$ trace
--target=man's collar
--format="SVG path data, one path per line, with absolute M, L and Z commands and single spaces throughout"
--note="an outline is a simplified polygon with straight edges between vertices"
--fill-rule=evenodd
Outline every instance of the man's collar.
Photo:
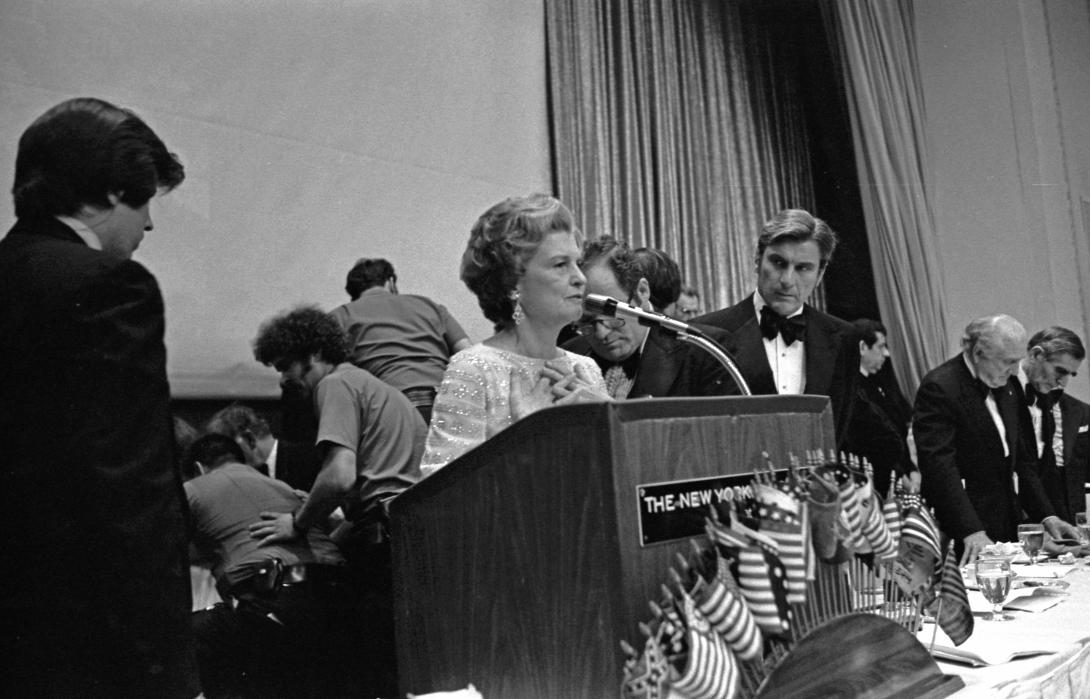
M 753 292 L 753 299 L 756 317 L 760 320 L 761 309 L 768 305 L 761 295 L 758 289 Z M 798 310 L 785 317 L 791 318 L 802 314 L 806 305 L 805 303 L 800 306 Z
M 386 287 L 382 285 L 378 285 L 369 288 L 363 291 L 361 295 L 369 295 L 388 294 L 392 294 Z
M 100 239 L 95 232 L 78 219 L 66 216 L 56 216 L 55 218 L 71 229 L 91 248 L 102 252 L 103 247 Z

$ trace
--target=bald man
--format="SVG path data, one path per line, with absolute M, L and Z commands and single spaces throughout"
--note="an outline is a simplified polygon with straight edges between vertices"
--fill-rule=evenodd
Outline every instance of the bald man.
M 1021 386 L 1015 375 L 1026 352 L 1027 333 L 1021 323 L 1006 314 L 975 318 L 964 330 L 961 353 L 929 372 L 920 385 L 914 404 L 913 427 L 924 497 L 934 507 L 940 528 L 948 535 L 963 542 L 962 564 L 974 560 L 985 545 L 998 541 L 1015 541 L 1023 509 L 1031 521 L 1041 521 L 1052 537 L 1077 537 L 1077 529 L 1056 517 L 1040 479 L 1034 450 L 1032 426 Z

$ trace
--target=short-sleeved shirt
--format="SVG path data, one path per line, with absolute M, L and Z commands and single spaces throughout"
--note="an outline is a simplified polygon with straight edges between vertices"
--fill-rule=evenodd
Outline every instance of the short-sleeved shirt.
M 320 419 L 316 442 L 342 446 L 355 452 L 358 477 L 357 491 L 347 504 L 346 513 L 350 520 L 357 521 L 379 514 L 374 509 L 384 500 L 397 494 L 420 480 L 419 465 L 428 428 L 419 413 L 402 393 L 364 370 L 347 363 L 342 363 L 320 381 L 315 390 L 315 404 Z
M 436 388 L 441 382 L 455 344 L 468 336 L 444 306 L 422 296 L 394 294 L 383 287 L 371 287 L 363 292 L 358 299 L 333 310 L 330 314 L 348 333 L 352 346 L 352 363 L 402 391 L 417 388 Z
M 341 564 L 344 560 L 333 541 L 318 527 L 309 530 L 306 539 L 297 539 L 264 546 L 249 534 L 249 526 L 260 521 L 260 513 L 266 511 L 284 513 L 294 512 L 303 505 L 302 494 L 283 482 L 265 476 L 250 466 L 238 463 L 227 463 L 184 484 L 195 532 L 195 545 L 212 556 L 214 576 L 219 580 L 225 576 L 231 585 L 249 576 L 250 565 L 275 557 L 290 565 L 302 563 Z

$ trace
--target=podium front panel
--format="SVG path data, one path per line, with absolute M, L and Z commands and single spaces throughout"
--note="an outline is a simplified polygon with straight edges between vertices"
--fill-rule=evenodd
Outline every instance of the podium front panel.
M 679 481 L 750 472 L 768 455 L 776 465 L 786 465 L 789 454 L 834 445 L 829 399 L 810 395 L 725 398 L 653 399 L 546 409 L 517 423 L 394 499 L 391 514 L 399 668 L 404 692 L 422 693 L 475 685 L 487 696 L 540 698 L 616 696 L 624 658 L 617 641 L 639 639 L 638 622 L 649 618 L 648 600 L 656 599 L 677 552 L 688 551 L 687 539 L 642 545 L 636 488 L 642 484 Z

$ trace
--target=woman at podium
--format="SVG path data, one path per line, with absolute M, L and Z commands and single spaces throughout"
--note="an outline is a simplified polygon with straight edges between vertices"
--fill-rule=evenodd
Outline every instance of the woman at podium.
M 475 295 L 485 316 L 495 324 L 496 334 L 452 357 L 436 397 L 421 470 L 425 477 L 521 418 L 544 407 L 588 401 L 609 401 L 601 371 L 591 359 L 562 350 L 555 343 L 561 328 L 581 317 L 585 279 L 578 266 L 584 238 L 567 207 L 551 196 L 536 194 L 506 199 L 487 210 L 474 225 L 461 263 L 460 278 Z

